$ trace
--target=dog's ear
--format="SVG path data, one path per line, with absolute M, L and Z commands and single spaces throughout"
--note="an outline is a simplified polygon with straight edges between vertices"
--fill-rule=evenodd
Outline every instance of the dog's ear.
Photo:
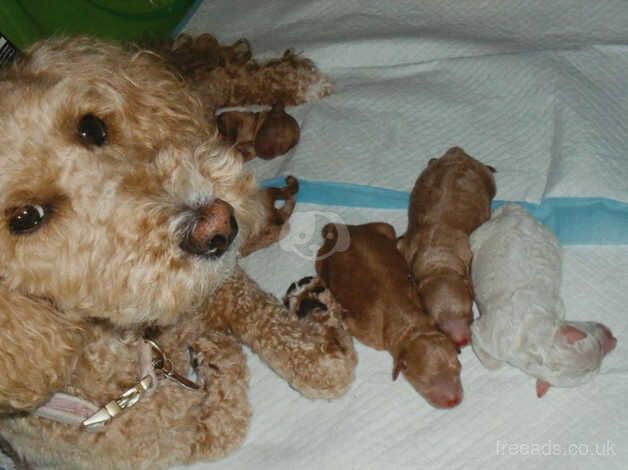
M 32 410 L 48 400 L 53 393 L 62 390 L 72 371 L 82 344 L 81 330 L 73 323 L 63 318 L 49 302 L 33 299 L 0 285 L 0 414 Z
M 400 373 L 407 369 L 408 365 L 405 357 L 405 353 L 403 351 L 398 353 L 394 360 L 393 370 L 392 377 L 393 381 L 396 381 Z
M 464 284 L 469 294 L 471 299 L 475 299 L 475 294 L 474 290 L 473 285 L 470 279 L 471 279 L 470 272 L 469 272 L 468 277 L 464 279 Z M 469 269 L 470 271 L 470 263 L 469 265 Z
M 573 326 L 567 324 L 560 327 L 560 335 L 561 333 L 570 345 L 587 337 L 587 333 L 580 330 Z

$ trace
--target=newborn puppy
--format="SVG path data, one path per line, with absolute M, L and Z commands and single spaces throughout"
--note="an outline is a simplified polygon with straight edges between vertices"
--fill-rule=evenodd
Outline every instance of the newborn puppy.
M 220 114 L 217 118 L 218 129 L 225 140 L 236 147 L 242 154 L 246 162 L 257 156 L 263 159 L 271 159 L 286 153 L 296 145 L 300 137 L 300 129 L 298 123 L 293 117 L 286 113 L 282 104 L 275 104 L 271 110 L 258 112 L 229 111 Z
M 436 321 L 441 329 L 447 333 L 460 348 L 469 342 L 469 325 L 472 320 L 473 293 L 468 274 L 471 258 L 468 240 L 469 234 L 490 217 L 490 203 L 496 192 L 495 182 L 492 174 L 495 170 L 467 155 L 462 149 L 455 147 L 450 149 L 440 158 L 431 160 L 416 182 L 411 194 L 408 227 L 404 236 L 399 240 L 398 247 L 408 262 L 418 286 L 418 292 L 427 311 Z
M 460 379 L 460 364 L 457 357 L 457 349 L 449 337 L 440 331 L 433 319 L 424 312 L 420 303 L 413 278 L 403 257 L 396 248 L 394 228 L 384 223 L 372 223 L 358 226 L 345 226 L 350 236 L 350 247 L 344 251 L 335 251 L 339 233 L 347 233 L 345 227 L 329 224 L 323 228 L 324 244 L 319 251 L 316 263 L 316 270 L 320 278 L 343 308 L 343 317 L 352 335 L 367 346 L 380 350 L 387 350 L 394 358 L 393 380 L 401 372 L 414 388 L 433 406 L 440 408 L 454 407 L 461 402 L 463 394 Z
M 561 273 L 561 250 L 557 239 L 520 206 L 511 204 L 497 209 L 490 220 L 474 231 L 470 238 L 473 255 L 472 276 L 480 317 L 471 326 L 473 351 L 487 368 L 496 368 L 506 362 L 537 378 L 537 396 L 542 397 L 551 385 L 568 387 L 578 385 L 592 378 L 599 370 L 602 358 L 616 347 L 616 340 L 605 325 L 589 322 L 569 322 L 564 320 L 564 307 L 560 295 Z

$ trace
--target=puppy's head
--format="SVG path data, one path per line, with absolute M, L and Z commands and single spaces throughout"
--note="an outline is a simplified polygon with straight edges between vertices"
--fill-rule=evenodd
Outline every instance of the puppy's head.
M 586 322 L 566 322 L 550 331 L 551 336 L 549 342 L 541 341 L 531 341 L 531 338 L 526 338 L 527 352 L 527 361 L 523 368 L 533 375 L 539 377 L 537 385 L 537 393 L 539 397 L 543 396 L 550 384 L 561 386 L 573 386 L 585 381 L 593 374 L 598 371 L 603 358 L 615 348 L 617 341 L 608 328 L 600 323 Z
M 194 309 L 233 271 L 240 238 L 248 233 L 255 218 L 253 177 L 243 172 L 240 158 L 221 146 L 215 130 L 210 128 L 199 100 L 154 54 L 84 38 L 47 40 L 31 49 L 24 59 L 0 77 L 0 281 L 8 288 L 28 296 L 50 299 L 59 309 L 87 317 L 106 318 L 118 324 L 141 322 L 169 323 L 180 313 Z
M 440 329 L 446 333 L 455 343 L 459 348 L 468 344 L 470 340 L 470 326 L 473 316 L 472 311 L 473 293 L 469 280 L 457 275 L 442 275 L 428 277 L 419 284 L 419 292 L 424 308 L 436 321 Z
M 496 195 L 496 186 L 494 176 L 496 172 L 494 167 L 485 164 L 467 154 L 461 147 L 452 147 L 439 159 L 430 159 L 429 164 L 439 162 L 444 165 L 453 165 L 468 172 L 476 175 L 481 183 L 481 187 L 491 199 Z
M 393 379 L 396 379 L 401 371 L 411 385 L 433 406 L 439 408 L 451 408 L 457 405 L 462 401 L 463 393 L 460 377 L 461 366 L 457 356 L 458 351 L 449 337 L 437 330 L 427 335 L 420 335 L 405 342 L 396 355 L 394 361 Z

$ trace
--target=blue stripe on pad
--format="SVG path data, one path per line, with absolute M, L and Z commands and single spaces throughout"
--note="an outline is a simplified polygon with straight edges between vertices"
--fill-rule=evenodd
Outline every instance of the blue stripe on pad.
M 314 204 L 381 209 L 407 209 L 409 200 L 409 193 L 400 191 L 370 186 L 345 183 L 338 183 L 322 181 L 305 180 L 299 178 L 299 191 L 297 197 L 297 202 Z M 272 186 L 277 187 L 285 185 L 285 177 L 276 177 L 262 182 L 262 186 L 267 187 Z
M 516 201 L 493 201 L 493 209 L 508 202 L 514 202 L 523 206 L 538 220 L 554 232 L 561 243 L 569 245 L 619 245 L 628 244 L 628 203 L 604 198 L 580 197 L 562 197 L 558 198 L 544 198 L 540 204 Z M 408 192 L 363 185 L 299 179 L 299 191 L 296 202 L 313 204 L 378 209 L 392 209 L 403 210 L 407 209 L 409 198 Z M 276 177 L 262 182 L 263 187 L 273 186 L 278 187 L 285 184 L 284 177 Z

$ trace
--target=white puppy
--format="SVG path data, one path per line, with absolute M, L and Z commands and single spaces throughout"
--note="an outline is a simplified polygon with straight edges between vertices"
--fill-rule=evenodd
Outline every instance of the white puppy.
M 496 209 L 490 219 L 471 234 L 470 242 L 473 254 L 472 267 L 472 281 L 480 317 L 471 326 L 473 351 L 487 368 L 496 368 L 506 362 L 537 378 L 537 396 L 542 397 L 550 385 L 569 387 L 580 384 L 592 378 L 599 370 L 602 358 L 615 347 L 616 341 L 607 327 L 598 323 L 564 321 L 564 306 L 560 295 L 561 275 L 561 249 L 556 237 L 519 205 L 511 204 Z

